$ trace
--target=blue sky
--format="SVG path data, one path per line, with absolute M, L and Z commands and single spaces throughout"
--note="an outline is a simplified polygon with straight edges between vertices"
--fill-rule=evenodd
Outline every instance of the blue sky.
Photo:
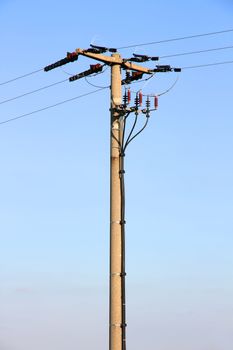
M 127 208 L 127 326 L 128 349 L 191 350 L 232 350 L 233 336 L 232 268 L 233 260 L 232 242 L 233 176 L 232 153 L 232 82 L 233 64 L 205 68 L 184 70 L 174 88 L 160 98 L 159 110 L 151 116 L 148 128 L 128 149 L 126 160 Z M 108 345 L 108 272 L 109 222 L 109 92 L 107 89 L 88 97 L 0 126 L 1 197 L 0 204 L 0 350 L 43 350 L 106 349 Z M 132 49 L 122 50 L 122 55 L 127 58 L 134 52 L 160 56 L 178 53 L 232 45 L 232 33 L 141 47 L 136 44 L 232 28 L 233 4 L 228 0 L 186 1 L 108 2 L 103 0 L 95 2 L 22 1 L 0 1 L 1 51 L 0 82 L 31 72 L 64 57 L 67 51 L 73 51 L 78 47 L 86 48 L 91 43 L 115 47 L 135 45 Z M 93 90 L 86 82 L 81 80 L 71 84 L 65 83 L 24 98 L 0 105 L 0 121 L 26 113 Z M 81 57 L 79 61 L 47 73 L 42 72 L 0 87 L 1 101 L 66 78 L 83 70 L 91 63 L 88 59 Z M 233 51 L 229 49 L 200 55 L 185 56 L 162 59 L 161 63 L 184 67 L 208 63 L 233 60 Z M 170 73 L 153 78 L 148 84 L 136 84 L 135 89 L 142 88 L 144 93 L 160 93 L 172 85 L 177 75 Z M 91 79 L 92 83 L 102 86 L 109 85 L 109 70 L 104 75 Z

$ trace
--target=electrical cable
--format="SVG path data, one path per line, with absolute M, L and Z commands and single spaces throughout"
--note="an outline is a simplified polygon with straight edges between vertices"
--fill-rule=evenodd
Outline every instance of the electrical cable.
M 129 141 L 136 126 L 138 119 L 138 114 L 136 110 L 134 122 L 128 136 L 123 149 L 123 152 L 125 152 L 127 146 Z
M 121 301 L 122 321 L 122 350 L 126 350 L 126 305 L 125 282 L 125 278 L 126 274 L 125 267 L 125 223 L 126 225 L 125 216 L 125 184 L 124 175 L 125 177 L 124 159 L 125 155 L 124 150 L 124 142 L 126 123 L 126 118 L 128 117 L 129 113 L 124 117 L 124 118 L 122 122 L 121 123 L 123 126 L 122 136 L 121 140 L 120 149 L 120 167 L 119 171 L 120 181 L 121 203 L 121 220 L 120 218 L 121 224 L 121 293 L 122 297 Z
M 8 123 L 25 117 L 38 113 L 42 111 L 44 111 L 57 106 L 70 102 L 78 99 L 95 93 L 105 89 L 106 88 L 101 88 L 78 96 L 68 99 L 62 101 L 52 105 L 44 107 L 45 108 L 38 109 L 31 112 L 20 115 L 16 117 L 11 118 L 0 122 L 0 125 Z
M 131 48 L 137 46 L 144 46 L 157 44 L 175 41 L 190 39 L 207 36 L 222 34 L 226 33 L 231 32 L 233 31 L 233 29 L 229 29 L 225 30 L 205 33 L 181 37 L 179 37 L 167 39 L 156 41 L 145 43 L 133 44 L 126 46 L 118 47 L 117 50 Z M 44 70 L 44 68 L 39 68 L 41 69 L 35 70 L 33 71 L 9 80 L 0 83 L 0 86 L 10 83 L 15 81 L 29 76 L 37 73 Z M 171 56 L 162 56 L 161 58 L 169 57 L 173 57 L 173 55 L 169 55 Z M 179 54 L 175 54 L 175 56 L 177 55 Z
M 213 66 L 218 65 L 231 64 L 233 63 L 233 61 L 226 61 L 224 62 L 218 62 L 205 64 L 190 66 L 183 67 L 181 68 L 182 70 L 187 69 L 199 68 L 204 67 Z
M 6 103 L 7 103 L 12 101 L 26 96 L 32 94 L 46 89 L 57 85 L 65 82 L 69 80 L 67 79 L 63 80 L 62 80 L 51 84 L 37 89 L 35 90 L 30 91 L 20 95 L 13 97 L 12 98 L 1 101 L 0 100 L 0 105 Z
M 0 105 L 6 103 L 20 98 L 26 96 L 43 90 L 49 88 L 67 81 L 67 79 L 66 79 L 54 83 L 26 93 L 0 102 Z M 222 61 L 224 62 L 219 62 L 204 64 L 192 66 L 186 66 L 181 68 L 182 70 L 187 69 L 192 69 L 197 68 L 208 67 L 218 65 L 232 64 L 233 62 L 233 61 Z M 91 83 L 85 78 L 86 82 L 90 85 L 99 89 L 103 89 L 111 87 L 109 86 L 99 86 Z M 144 81 L 147 81 L 155 76 L 155 73 L 148 78 L 138 81 L 133 82 L 130 84 L 136 84 L 140 83 Z M 174 84 L 169 89 L 162 93 L 157 95 L 158 96 L 160 96 L 170 91 L 174 86 L 177 82 L 178 79 L 177 79 Z M 99 74 L 103 73 L 102 71 L 101 73 L 97 73 Z M 149 96 L 153 96 L 155 95 L 151 95 Z
M 125 283 L 125 278 L 126 274 L 125 267 L 125 223 L 126 225 L 125 216 L 125 169 L 124 165 L 125 151 L 129 143 L 142 132 L 145 128 L 148 122 L 148 116 L 145 124 L 142 129 L 138 132 L 131 138 L 133 132 L 137 123 L 138 110 L 135 114 L 135 120 L 130 132 L 127 138 L 126 143 L 125 141 L 126 121 L 131 112 L 125 114 L 120 122 L 122 133 L 121 137 L 120 142 L 116 139 L 112 133 L 112 137 L 114 137 L 117 141 L 120 147 L 119 172 L 120 183 L 121 203 L 121 216 L 120 220 L 121 228 L 121 311 L 122 321 L 121 325 L 122 331 L 122 350 L 126 350 L 126 306 Z
M 158 97 L 163 95 L 169 92 L 174 88 L 177 83 L 179 79 L 179 75 L 177 74 L 176 80 L 174 82 L 168 89 L 156 95 L 149 95 L 153 97 L 158 96 Z
M 125 146 L 125 150 L 131 142 L 141 133 L 142 133 L 142 132 L 146 127 L 148 123 L 149 118 L 150 117 L 146 116 L 146 121 L 143 127 L 132 137 L 130 138 L 132 139 L 129 139 Z
M 159 56 L 160 60 L 162 58 L 166 58 L 182 56 L 187 55 L 197 54 L 209 52 L 222 50 L 231 49 L 233 48 L 233 46 L 226 46 L 224 47 L 212 48 L 203 50 L 193 51 L 181 53 L 165 55 L 163 56 Z
M 118 50 L 123 49 L 125 49 L 140 46 L 147 46 L 151 45 L 164 43 L 176 41 L 191 39 L 201 37 L 215 35 L 231 32 L 233 32 L 233 29 L 229 29 L 225 30 L 219 31 L 205 33 L 193 35 L 181 37 L 179 37 L 167 39 L 157 41 L 149 42 L 145 43 L 133 44 L 126 46 L 119 47 L 117 48 Z
M 155 44 L 172 41 L 178 40 L 182 40 L 192 38 L 209 35 L 219 34 L 222 33 L 229 32 L 233 31 L 233 29 L 230 29 L 230 30 L 215 32 L 184 37 L 171 39 L 163 40 L 157 42 L 147 43 L 143 44 L 131 45 L 127 47 L 120 47 L 117 49 L 123 49 L 132 47 L 137 46 L 150 45 Z M 161 58 L 165 58 L 176 57 L 187 55 L 197 54 L 209 52 L 222 50 L 231 49 L 233 48 L 233 46 L 227 46 L 223 47 L 213 48 L 203 50 L 193 51 L 181 53 L 165 55 L 159 57 Z M 29 76 L 44 70 L 44 68 L 42 68 L 28 73 L 9 80 L 0 83 L 0 86 L 10 83 L 15 81 Z M 63 68 L 62 70 L 63 72 L 68 75 L 72 75 L 73 74 L 66 72 Z
M 178 73 L 177 76 L 174 82 L 169 88 L 162 92 L 157 94 L 142 94 L 142 96 L 148 96 L 153 97 L 158 96 L 158 97 L 163 95 L 171 91 L 177 83 L 179 79 L 179 78 L 180 77 Z M 131 90 L 132 93 L 137 94 L 141 89 L 139 91 L 135 91 Z
M 69 81 L 69 79 L 65 79 L 60 81 L 59 81 L 46 86 L 44 86 L 40 88 L 33 90 L 17 96 L 1 101 L 0 100 L 0 105 L 6 103 L 10 102 L 12 101 L 26 96 L 32 94 L 46 89 L 57 85 L 63 83 L 67 81 Z M 97 88 L 107 88 L 107 86 L 103 87 L 104 86 L 99 86 L 92 84 L 88 82 L 91 85 Z M 98 73 L 94 75 L 93 76 L 104 73 L 106 69 L 102 72 Z M 85 78 L 86 80 L 86 77 Z
M 6 81 L 0 83 L 0 86 L 7 84 L 20 79 L 24 78 L 39 72 L 45 70 L 42 68 L 37 70 L 36 70 L 23 75 L 17 77 Z
M 96 85 L 91 83 L 91 82 L 88 81 L 87 77 L 84 77 L 86 82 L 91 86 L 97 88 L 110 88 L 110 85 L 106 86 L 103 87 L 103 86 Z

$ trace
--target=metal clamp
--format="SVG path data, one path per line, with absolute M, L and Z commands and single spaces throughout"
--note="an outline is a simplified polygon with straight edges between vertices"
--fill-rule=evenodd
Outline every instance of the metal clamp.
M 114 272 L 110 274 L 112 275 L 110 276 L 117 276 L 122 277 L 127 275 L 126 272 Z
M 128 325 L 125 323 L 124 324 L 122 323 L 118 324 L 111 324 L 111 327 L 117 327 L 124 328 Z

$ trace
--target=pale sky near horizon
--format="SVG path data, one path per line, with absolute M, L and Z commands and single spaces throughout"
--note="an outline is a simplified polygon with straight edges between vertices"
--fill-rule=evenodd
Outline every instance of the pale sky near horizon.
M 232 101 L 233 63 L 203 68 L 183 70 L 174 88 L 160 98 L 158 111 L 151 116 L 149 125 L 142 135 L 131 144 L 126 154 L 127 286 L 127 350 L 232 350 L 233 338 L 233 222 Z M 0 320 L 0 350 L 103 350 L 108 348 L 109 170 L 109 91 L 107 89 L 89 96 L 0 126 Z M 125 58 L 134 52 L 157 56 L 229 46 L 233 46 L 233 32 L 154 45 L 141 46 L 137 44 L 224 30 L 233 28 L 233 2 L 228 0 L 186 1 L 109 2 L 105 0 L 80 2 L 6 0 L 0 2 L 1 49 L 0 83 L 35 70 L 64 57 L 67 51 L 73 51 L 78 47 L 86 48 L 91 42 L 112 47 L 136 46 L 120 51 Z M 64 84 L 3 104 L 2 101 L 66 78 L 87 68 L 91 62 L 83 57 L 77 62 L 47 73 L 43 72 L 0 86 L 0 122 L 96 89 L 83 80 Z M 162 58 L 160 63 L 183 67 L 233 60 L 233 48 L 196 55 Z M 132 90 L 142 89 L 145 94 L 164 92 L 175 82 L 176 73 L 160 74 L 146 83 L 135 84 Z M 104 74 L 89 80 L 96 85 L 105 86 L 109 85 L 109 69 Z

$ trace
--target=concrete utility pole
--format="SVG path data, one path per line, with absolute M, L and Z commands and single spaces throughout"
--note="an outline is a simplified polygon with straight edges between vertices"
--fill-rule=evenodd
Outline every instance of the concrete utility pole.
M 111 151 L 111 160 L 110 164 L 111 168 L 110 173 L 110 312 L 109 319 L 110 325 L 109 332 L 109 350 L 119 350 L 123 348 L 122 343 L 124 342 L 122 329 L 127 325 L 122 325 L 122 307 L 126 306 L 122 304 L 122 273 L 121 268 L 122 250 L 121 221 L 121 198 L 120 175 L 120 147 L 122 134 L 120 118 L 119 112 L 117 112 L 117 107 L 122 103 L 121 82 L 121 64 L 113 64 L 111 67 L 111 118 L 111 132 L 110 137 Z M 120 58 L 119 54 L 113 54 L 112 57 Z
M 149 57 L 145 55 L 135 55 L 129 59 L 122 59 L 116 49 L 112 49 L 91 45 L 90 49 L 78 49 L 74 52 L 68 53 L 66 57 L 44 68 L 45 72 L 70 62 L 77 61 L 79 54 L 101 62 L 111 67 L 111 78 L 110 127 L 111 164 L 110 175 L 110 283 L 109 318 L 109 350 L 126 350 L 126 319 L 125 296 L 125 235 L 124 231 L 125 227 L 124 212 L 124 153 L 127 145 L 131 140 L 128 139 L 124 145 L 124 136 L 126 119 L 131 112 L 135 112 L 137 118 L 139 112 L 144 113 L 148 118 L 150 110 L 149 108 L 150 104 L 148 95 L 146 109 L 139 111 L 140 99 L 136 96 L 134 107 L 128 108 L 125 100 L 122 105 L 122 85 L 129 84 L 134 80 L 142 79 L 142 74 L 147 74 L 151 75 L 157 72 L 180 71 L 179 69 L 168 66 L 156 66 L 157 68 L 151 69 L 137 65 L 132 62 L 137 62 L 142 63 L 150 60 L 155 61 L 159 57 Z M 102 70 L 103 66 L 100 64 L 90 65 L 90 69 L 69 78 L 70 82 Z M 123 69 L 127 70 L 126 79 L 122 80 L 121 71 Z M 112 52 L 111 56 L 102 55 L 107 52 Z M 147 123 L 132 139 L 143 130 Z M 158 107 L 155 102 L 155 110 Z
M 77 49 L 76 54 L 86 56 L 105 63 L 111 65 L 111 97 L 110 110 L 111 114 L 110 139 L 111 150 L 110 173 L 110 280 L 109 321 L 109 350 L 126 350 L 125 330 L 126 326 L 125 319 L 125 273 L 122 269 L 122 260 L 125 253 L 121 226 L 125 224 L 122 220 L 121 208 L 122 202 L 121 194 L 122 195 L 120 178 L 121 156 L 122 128 L 122 110 L 119 108 L 122 104 L 122 82 L 121 69 L 123 68 L 146 74 L 153 74 L 152 70 L 123 60 L 119 53 L 114 53 L 110 56 L 105 56 L 98 53 L 88 52 L 85 50 Z

